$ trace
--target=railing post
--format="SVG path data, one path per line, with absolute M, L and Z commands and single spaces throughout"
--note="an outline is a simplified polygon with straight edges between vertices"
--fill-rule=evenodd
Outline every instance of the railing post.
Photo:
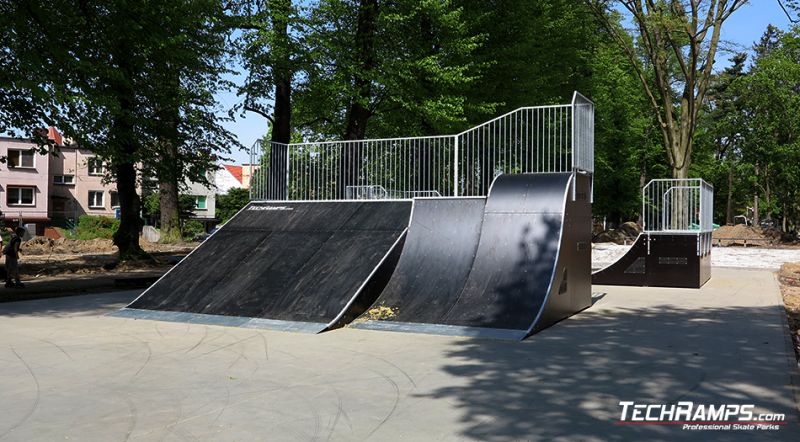
M 453 179 L 453 195 L 457 197 L 459 194 L 459 188 L 458 184 L 459 180 L 459 166 L 458 168 L 459 160 L 459 136 L 454 134 L 454 156 Z
M 252 184 L 253 180 L 253 162 L 255 146 L 257 142 L 250 146 L 250 150 L 249 148 L 250 166 L 249 164 L 250 172 L 250 184 L 248 189 L 249 195 L 249 200 L 252 201 L 253 199 L 253 188 Z
M 285 181 L 283 187 L 284 194 L 283 197 L 287 202 L 290 198 L 289 193 L 289 184 L 290 166 L 289 168 L 290 162 L 290 144 L 286 144 L 285 147 L 286 166 Z

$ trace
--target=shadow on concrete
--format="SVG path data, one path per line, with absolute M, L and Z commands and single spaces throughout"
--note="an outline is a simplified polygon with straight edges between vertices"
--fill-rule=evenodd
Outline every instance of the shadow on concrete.
M 482 440 L 761 440 L 800 440 L 797 410 L 792 386 L 797 370 L 787 348 L 786 321 L 777 307 L 722 308 L 691 311 L 663 305 L 646 308 L 620 308 L 597 310 L 600 301 L 595 307 L 519 343 L 484 340 L 459 341 L 447 354 L 446 364 L 441 370 L 464 381 L 455 386 L 442 387 L 420 397 L 449 401 L 460 409 L 465 429 L 460 436 Z M 684 431 L 679 426 L 655 425 L 620 425 L 620 400 L 653 404 L 691 401 L 700 404 L 753 404 L 761 412 L 785 413 L 787 424 L 779 431 L 702 432 Z
M 129 290 L 109 293 L 91 294 L 16 302 L 0 303 L 0 318 L 24 316 L 43 317 L 41 316 L 54 317 L 97 316 L 124 307 L 140 294 L 143 290 Z

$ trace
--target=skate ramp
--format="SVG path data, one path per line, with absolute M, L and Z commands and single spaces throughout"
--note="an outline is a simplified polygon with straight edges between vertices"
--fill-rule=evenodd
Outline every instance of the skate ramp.
M 590 305 L 590 205 L 588 201 L 589 178 L 565 173 L 502 175 L 496 179 L 486 200 L 481 222 L 462 221 L 465 227 L 460 234 L 441 235 L 445 243 L 459 243 L 453 265 L 440 264 L 436 249 L 443 246 L 432 237 L 452 224 L 450 217 L 438 217 L 430 224 L 428 215 L 420 217 L 426 224 L 418 226 L 415 206 L 407 242 L 392 280 L 373 306 L 352 325 L 360 328 L 501 338 L 521 339 Z M 479 227 L 478 241 L 467 277 L 463 278 L 463 263 L 469 261 L 475 230 Z M 435 274 L 439 290 L 427 285 L 431 276 L 419 277 L 423 268 Z M 460 209 L 452 211 L 458 218 L 467 220 L 465 203 Z M 577 179 L 575 191 L 576 200 L 572 201 L 573 179 Z M 408 262 L 420 262 L 415 265 L 401 265 Z
M 119 314 L 125 316 L 317 332 L 340 324 L 346 311 L 353 311 L 356 305 L 370 305 L 386 284 L 398 259 L 411 211 L 411 200 L 392 201 L 283 202 L 251 203 Z

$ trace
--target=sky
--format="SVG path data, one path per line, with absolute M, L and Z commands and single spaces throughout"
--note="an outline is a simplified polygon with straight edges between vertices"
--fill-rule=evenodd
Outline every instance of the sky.
M 754 43 L 761 37 L 768 24 L 772 24 L 783 30 L 790 28 L 790 22 L 776 0 L 750 0 L 750 2 L 733 14 L 724 25 L 721 36 L 728 51 L 718 54 L 715 69 L 720 70 L 730 65 L 729 59 L 733 52 L 749 51 Z M 225 123 L 225 127 L 237 136 L 240 143 L 248 148 L 268 131 L 268 123 L 266 119 L 253 113 L 246 113 L 243 117 L 237 115 L 235 121 Z M 227 92 L 216 95 L 220 106 L 220 114 L 227 114 L 227 110 L 234 106 L 241 99 L 231 92 Z M 235 164 L 249 163 L 249 155 L 245 149 L 232 152 L 230 156 Z M 236 81 L 238 77 L 230 77 Z M 233 69 L 241 69 L 234 66 Z

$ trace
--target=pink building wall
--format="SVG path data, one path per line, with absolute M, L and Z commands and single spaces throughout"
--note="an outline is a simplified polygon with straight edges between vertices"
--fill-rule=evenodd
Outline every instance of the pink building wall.
M 33 154 L 33 164 L 29 167 L 23 164 L 13 168 L 10 159 L 0 166 L 0 216 L 4 225 L 9 226 L 18 224 L 21 220 L 23 224 L 35 223 L 37 227 L 37 234 L 41 234 L 48 219 L 48 210 L 49 192 L 48 183 L 50 161 L 46 155 Z M 30 152 L 35 146 L 31 141 L 0 137 L 0 157 L 8 158 L 12 151 Z M 20 189 L 32 189 L 32 201 L 20 203 L 20 200 L 15 198 Z
M 103 174 L 91 174 L 90 161 L 96 157 L 90 150 L 62 146 L 58 154 L 50 156 L 49 175 L 48 185 L 50 194 L 48 208 L 51 218 L 71 218 L 76 220 L 83 214 L 114 217 L 116 183 L 103 183 Z M 70 183 L 56 177 L 72 177 Z M 90 192 L 94 193 L 94 198 L 90 199 Z M 100 199 L 96 198 L 99 193 Z

